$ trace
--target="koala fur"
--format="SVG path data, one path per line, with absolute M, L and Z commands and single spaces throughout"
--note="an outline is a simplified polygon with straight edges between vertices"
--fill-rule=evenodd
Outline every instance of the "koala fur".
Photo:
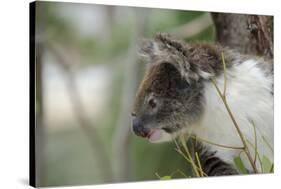
M 258 152 L 261 157 L 264 155 L 273 162 L 273 152 L 267 144 L 273 147 L 273 64 L 261 58 L 244 55 L 224 47 L 201 43 L 189 44 L 172 38 L 166 34 L 158 34 L 153 40 L 144 40 L 140 49 L 140 55 L 145 58 L 148 63 L 147 67 L 147 71 L 140 85 L 137 93 L 132 115 L 133 115 L 133 130 L 137 135 L 147 138 L 152 142 L 158 142 L 169 141 L 181 135 L 186 133 L 198 136 L 200 138 L 220 144 L 237 147 L 241 147 L 242 143 L 232 122 L 224 106 L 222 101 L 216 91 L 211 80 L 215 80 L 222 92 L 224 84 L 224 72 L 221 53 L 223 52 L 226 65 L 227 83 L 226 95 L 230 108 L 248 142 L 254 144 L 255 140 L 254 135 L 254 131 L 252 123 L 254 123 L 257 131 Z M 208 144 L 205 145 L 209 152 L 202 150 L 202 158 L 208 154 L 221 160 L 215 163 L 223 165 L 223 169 L 218 168 L 221 172 L 216 172 L 210 173 L 210 175 L 233 174 L 238 173 L 231 166 L 233 163 L 233 158 L 240 155 L 246 164 L 246 168 L 251 172 L 252 168 L 248 162 L 247 157 L 238 149 L 228 149 Z M 249 148 L 252 155 L 255 153 L 255 149 Z M 256 162 L 258 168 L 261 170 L 261 165 Z M 207 170 L 210 162 L 205 165 Z M 230 171 L 226 171 L 227 165 Z

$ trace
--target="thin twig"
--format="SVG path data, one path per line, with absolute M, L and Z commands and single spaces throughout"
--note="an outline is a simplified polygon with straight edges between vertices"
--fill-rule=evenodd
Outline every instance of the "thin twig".
M 193 159 L 186 145 L 186 143 L 184 137 L 185 136 L 181 136 L 180 138 L 181 142 L 186 154 L 187 154 L 188 157 L 191 161 L 192 166 L 194 170 L 197 170 L 195 172 L 197 177 L 198 176 L 199 178 L 200 175 L 197 169 L 197 167 L 194 161 L 193 160 Z
M 213 79 L 211 80 L 217 92 L 221 98 L 226 109 L 237 131 L 242 143 L 243 143 L 244 150 L 252 167 L 254 172 L 257 173 L 258 171 L 254 163 L 254 161 L 250 153 L 249 149 L 247 145 L 246 140 L 239 126 L 236 121 L 232 112 L 227 102 L 226 96 L 223 94 L 222 93 L 218 87 L 218 86 L 215 80 Z M 224 72 L 226 72 L 225 67 L 226 69 L 224 58 L 222 53 L 222 62 L 224 65 Z
M 178 169 L 173 173 L 171 174 L 172 175 L 170 176 L 175 175 L 173 174 L 178 172 L 179 173 L 186 178 L 188 177 L 184 172 Z
M 262 171 L 263 173 L 262 161 L 260 155 L 258 151 L 256 151 L 256 153 L 257 159 L 258 159 L 261 166 Z M 255 148 L 255 146 L 256 145 L 252 144 L 248 139 L 247 142 L 251 147 Z M 255 163 L 256 163 L 256 162 L 255 161 Z
M 199 137 L 195 136 L 191 136 L 191 138 L 193 138 L 197 140 L 198 139 L 203 142 L 213 145 L 220 147 L 225 148 L 236 150 L 239 149 L 237 150 L 242 150 L 245 148 L 243 147 L 238 147 L 225 145 L 212 142 L 205 139 L 203 139 Z
M 176 151 L 182 156 L 183 156 L 184 159 L 191 164 L 194 174 L 198 177 L 200 176 L 198 172 L 198 168 L 194 162 L 190 154 L 188 153 L 187 152 L 188 158 L 183 151 L 181 149 L 175 139 L 176 148 L 177 146 Z
M 161 176 L 156 172 L 155 174 L 158 179 L 161 179 Z
M 272 152 L 273 153 L 274 152 L 273 148 L 264 136 L 262 136 L 263 141 L 265 142 Z
M 224 57 L 224 53 L 222 51 L 221 53 L 223 66 L 224 72 L 224 87 L 223 96 L 226 97 L 226 93 L 227 83 L 227 79 L 226 66 Z
M 195 152 L 195 156 L 197 161 L 197 163 L 199 167 L 200 176 L 203 177 L 204 176 L 201 164 L 199 158 L 198 154 L 199 153 Z
M 263 140 L 271 151 L 273 153 L 274 152 L 273 148 L 265 137 L 265 136 L 261 134 L 263 134 L 258 127 L 255 127 L 256 130 L 260 133 Z
M 251 120 L 250 122 L 252 123 L 254 130 L 254 143 L 255 153 L 254 162 L 256 165 L 256 160 L 258 151 L 258 149 L 257 151 L 258 147 L 257 144 L 258 146 L 257 141 L 257 136 L 255 123 Z

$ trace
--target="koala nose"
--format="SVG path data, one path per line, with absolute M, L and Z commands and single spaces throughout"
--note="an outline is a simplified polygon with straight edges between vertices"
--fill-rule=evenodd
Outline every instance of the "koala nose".
M 133 126 L 133 131 L 137 136 L 146 137 L 147 137 L 149 133 L 149 129 L 145 128 L 140 120 L 136 118 L 133 119 L 133 123 L 132 128 Z

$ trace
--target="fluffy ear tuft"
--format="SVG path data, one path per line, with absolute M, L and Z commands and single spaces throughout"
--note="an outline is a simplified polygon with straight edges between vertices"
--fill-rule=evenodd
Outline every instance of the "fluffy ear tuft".
M 198 80 L 199 78 L 208 79 L 214 75 L 210 72 L 207 72 L 211 70 L 208 66 L 208 62 L 201 64 L 203 60 L 207 62 L 209 57 L 205 55 L 202 49 L 198 51 L 184 42 L 171 38 L 170 35 L 161 33 L 156 35 L 154 39 L 151 40 L 147 39 L 142 40 L 139 46 L 139 55 L 144 58 L 152 65 L 164 63 L 168 63 L 174 66 L 178 70 L 181 75 L 186 81 L 190 82 L 190 80 Z M 204 56 L 200 56 L 201 53 Z
M 174 39 L 168 34 L 162 33 L 157 33 L 154 39 L 144 39 L 139 42 L 139 45 L 138 52 L 140 56 L 145 58 L 149 60 L 151 64 L 160 61 L 167 61 L 170 57 L 172 55 L 177 55 L 181 54 L 182 56 L 186 55 L 186 50 L 187 46 L 184 42 Z
M 187 51 L 187 46 L 184 42 L 173 39 L 169 34 L 167 34 L 160 33 L 156 35 L 154 39 L 144 39 L 140 41 L 139 45 L 138 52 L 140 56 L 146 58 L 151 64 L 155 64 L 163 62 L 167 63 L 173 63 L 169 61 L 174 61 L 174 59 L 178 59 L 177 57 L 185 58 Z
M 156 58 L 159 51 L 158 44 L 153 40 L 147 39 L 143 39 L 139 42 L 138 49 L 138 53 L 140 57 L 147 59 L 147 61 L 152 62 L 154 58 Z

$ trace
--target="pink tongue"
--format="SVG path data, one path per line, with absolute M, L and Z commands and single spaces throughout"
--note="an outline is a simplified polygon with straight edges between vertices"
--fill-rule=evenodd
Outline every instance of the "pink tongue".
M 150 133 L 149 140 L 150 142 L 154 142 L 160 140 L 162 136 L 162 132 L 164 132 L 160 129 L 155 129 L 157 130 L 152 131 L 151 135 Z

